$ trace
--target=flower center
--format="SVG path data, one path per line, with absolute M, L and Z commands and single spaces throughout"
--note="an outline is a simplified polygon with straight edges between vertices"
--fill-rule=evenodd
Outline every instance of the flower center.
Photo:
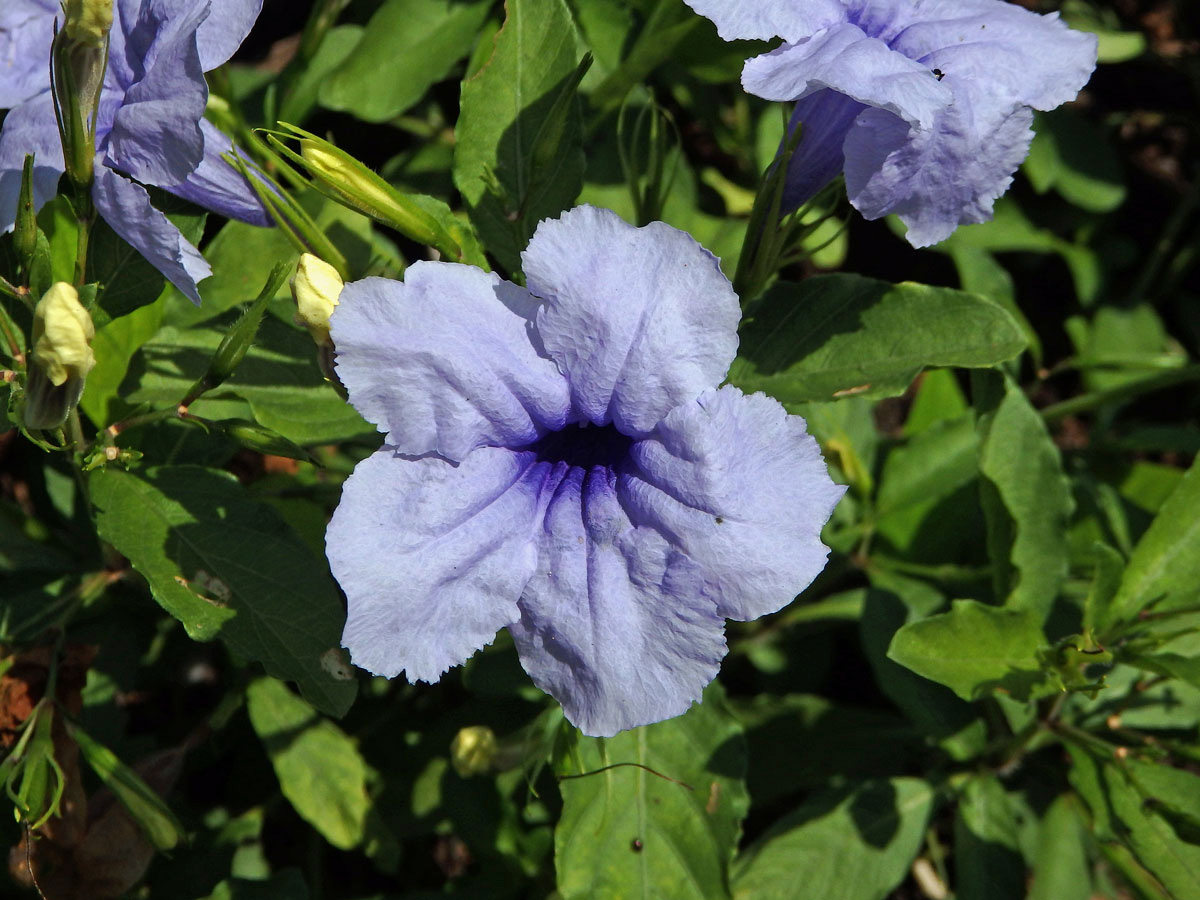
M 625 459 L 634 441 L 611 425 L 599 426 L 583 424 L 568 426 L 559 431 L 549 434 L 531 446 L 540 461 L 552 463 L 562 462 L 572 467 L 591 469 L 598 466 L 612 468 Z

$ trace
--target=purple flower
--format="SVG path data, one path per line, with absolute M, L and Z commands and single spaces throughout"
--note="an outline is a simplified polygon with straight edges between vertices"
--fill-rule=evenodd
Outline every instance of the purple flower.
M 155 185 L 221 214 L 256 224 L 270 225 L 270 219 L 243 178 L 220 157 L 232 147 L 230 139 L 203 118 L 208 92 L 203 73 L 222 64 L 233 54 L 258 16 L 262 0 L 116 0 L 109 46 L 109 59 L 97 115 L 94 203 L 106 221 L 187 296 L 199 303 L 197 282 L 211 273 L 207 262 L 166 217 L 152 206 L 142 184 Z M 50 0 L 4 0 L 0 21 L 0 99 L 20 103 L 9 112 L 0 135 L 0 232 L 13 226 L 24 155 L 35 152 L 35 201 L 39 206 L 53 195 L 64 166 L 49 84 L 49 44 L 59 4 Z
M 349 599 L 344 641 L 357 665 L 382 675 L 434 682 L 508 627 L 532 681 L 562 702 L 567 718 L 587 734 L 603 736 L 682 713 L 715 676 L 725 651 L 724 618 L 752 619 L 787 605 L 825 566 L 820 530 L 844 490 L 829 479 L 817 443 L 774 398 L 718 386 L 737 351 L 738 300 L 713 257 L 686 234 L 659 222 L 635 229 L 609 211 L 583 206 L 541 223 L 523 256 L 528 290 L 467 265 L 419 262 L 408 269 L 403 283 L 373 277 L 346 285 L 331 321 L 339 374 L 355 407 L 387 434 L 384 447 L 355 468 L 327 532 L 331 568 Z
M 741 81 L 748 92 L 772 100 L 797 101 L 791 125 L 803 124 L 802 139 L 789 169 L 784 207 L 796 208 L 843 170 L 850 202 L 869 220 L 896 213 L 908 227 L 907 239 L 918 248 L 946 239 L 958 225 L 989 220 L 993 202 L 1007 190 L 1014 172 L 1029 150 L 1033 109 L 1049 110 L 1074 98 L 1090 76 L 1096 61 L 1096 37 L 1071 30 L 1054 15 L 1038 15 L 1001 0 L 771 0 L 759 4 L 734 0 L 686 0 L 698 12 L 714 21 L 723 39 L 783 37 L 783 46 L 746 62 Z

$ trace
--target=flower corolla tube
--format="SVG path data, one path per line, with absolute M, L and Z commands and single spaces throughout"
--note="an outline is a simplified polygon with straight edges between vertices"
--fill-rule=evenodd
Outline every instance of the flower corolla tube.
M 108 61 L 96 114 L 96 152 L 92 198 L 107 223 L 193 301 L 200 302 L 196 283 L 212 273 L 208 264 L 163 213 L 153 207 L 143 184 L 156 186 L 223 215 L 263 226 L 272 221 L 242 176 L 221 157 L 233 148 L 230 138 L 203 118 L 209 93 L 203 74 L 231 58 L 260 13 L 262 0 L 115 0 L 108 47 Z M 0 233 L 13 227 L 25 154 L 35 153 L 34 194 L 37 207 L 53 196 L 65 166 L 48 75 L 54 20 L 63 15 L 59 0 L 1 0 L 0 5 L 0 108 L 11 107 L 0 131 Z
M 610 212 L 583 205 L 539 225 L 522 257 L 527 288 L 466 265 L 421 261 L 408 268 L 403 283 L 374 277 L 347 284 L 331 320 L 338 372 L 355 407 L 387 435 L 382 448 L 356 466 L 327 531 L 327 556 L 349 602 L 343 641 L 357 665 L 384 676 L 434 682 L 507 627 L 531 680 L 561 702 L 567 718 L 587 734 L 602 736 L 683 713 L 715 676 L 725 652 L 724 619 L 748 620 L 781 609 L 821 571 L 828 555 L 819 533 L 845 489 L 833 483 L 804 421 L 767 396 L 719 386 L 737 350 L 738 300 L 715 258 L 684 233 L 659 222 L 637 229 Z
M 746 62 L 741 80 L 745 90 L 764 99 L 795 102 L 790 128 L 802 127 L 800 143 L 789 165 L 783 208 L 794 209 L 843 171 L 850 203 L 868 220 L 895 213 L 906 224 L 908 241 L 919 248 L 946 239 L 958 225 L 989 220 L 994 201 L 1005 192 L 1031 145 L 1033 110 L 1049 110 L 1075 98 L 1096 66 L 1096 36 L 1071 30 L 1055 14 L 1038 15 L 1002 0 L 763 0 L 686 0 L 692 8 L 713 21 L 723 39 L 783 37 L 783 45 Z

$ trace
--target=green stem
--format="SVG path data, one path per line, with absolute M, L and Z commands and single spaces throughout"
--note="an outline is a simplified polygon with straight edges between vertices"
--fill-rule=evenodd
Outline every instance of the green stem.
M 1200 364 L 1193 364 L 1127 381 L 1110 388 L 1084 394 L 1043 408 L 1040 412 L 1044 421 L 1051 424 L 1069 416 L 1091 411 L 1100 407 L 1125 401 L 1144 394 L 1189 382 L 1200 380 Z

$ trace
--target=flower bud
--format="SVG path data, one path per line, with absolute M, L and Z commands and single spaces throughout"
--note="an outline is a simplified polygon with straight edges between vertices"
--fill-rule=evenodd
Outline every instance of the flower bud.
M 329 322 L 343 287 L 343 281 L 335 268 L 313 254 L 305 253 L 300 258 L 295 275 L 291 282 L 291 288 L 297 307 L 294 322 L 307 328 L 314 341 L 321 347 L 331 345 Z
M 486 773 L 490 770 L 498 751 L 498 741 L 493 731 L 485 726 L 470 726 L 460 730 L 452 741 L 451 748 L 451 762 L 457 773 L 464 778 Z
M 90 344 L 95 332 L 90 315 L 79 301 L 76 289 L 66 282 L 58 282 L 47 291 L 35 308 L 33 327 L 33 348 L 30 354 L 24 418 L 27 428 L 44 429 L 60 426 L 78 402 L 83 390 L 86 377 L 96 363 Z
M 69 40 L 76 43 L 89 45 L 95 48 L 103 47 L 113 20 L 113 0 L 67 0 L 65 7 L 65 19 L 64 30 Z

